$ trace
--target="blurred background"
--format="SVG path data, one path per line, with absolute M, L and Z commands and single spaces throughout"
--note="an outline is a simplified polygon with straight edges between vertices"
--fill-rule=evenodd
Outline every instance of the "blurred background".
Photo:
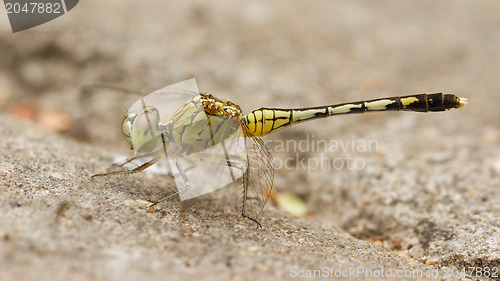
M 73 140 L 86 143 L 123 156 L 130 153 L 120 131 L 122 121 L 129 107 L 139 96 L 173 83 L 195 77 L 200 90 L 238 103 L 246 113 L 261 107 L 305 107 L 428 92 L 450 92 L 469 99 L 469 106 L 444 113 L 376 113 L 336 117 L 290 128 L 266 138 L 276 159 L 361 159 L 363 166 L 359 169 L 342 168 L 336 169 L 294 167 L 277 169 L 274 187 L 279 192 L 291 192 L 303 200 L 308 207 L 306 218 L 341 227 L 357 237 L 376 240 L 380 235 L 389 235 L 393 241 L 420 230 L 413 227 L 423 219 L 450 216 L 449 209 L 479 203 L 484 208 L 498 212 L 491 189 L 497 184 L 500 172 L 499 131 L 500 112 L 496 104 L 500 89 L 498 79 L 500 72 L 500 2 L 496 1 L 290 1 L 115 1 L 82 1 L 66 15 L 41 26 L 13 34 L 6 16 L 0 17 L 0 108 L 5 114 L 33 123 Z M 368 150 L 350 148 L 335 151 L 283 150 L 275 148 L 279 140 L 305 140 L 333 141 L 347 145 L 349 141 L 376 142 L 376 148 Z M 418 220 L 411 216 L 412 211 L 418 213 Z

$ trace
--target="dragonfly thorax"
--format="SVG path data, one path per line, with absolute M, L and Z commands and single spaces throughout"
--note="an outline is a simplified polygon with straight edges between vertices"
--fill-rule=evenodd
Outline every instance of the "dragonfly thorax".
M 217 145 L 228 138 L 234 135 L 239 129 L 241 116 L 241 110 L 239 106 L 231 102 L 218 99 L 209 94 L 201 94 L 196 96 L 177 111 L 169 122 L 167 127 L 171 129 L 170 133 L 171 139 L 176 145 L 177 154 L 188 154 L 198 152 Z
M 200 95 L 200 100 L 203 105 L 206 113 L 210 115 L 221 116 L 228 116 L 237 118 L 241 118 L 242 114 L 241 108 L 236 104 L 228 100 L 223 100 L 216 98 L 213 95 L 206 93 Z

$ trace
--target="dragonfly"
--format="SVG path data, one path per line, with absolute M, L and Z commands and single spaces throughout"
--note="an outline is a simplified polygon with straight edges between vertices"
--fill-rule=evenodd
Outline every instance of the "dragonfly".
M 458 97 L 454 94 L 436 93 L 383 98 L 354 102 L 312 107 L 282 109 L 278 108 L 260 108 L 245 115 L 238 105 L 228 100 L 219 99 L 208 93 L 200 93 L 194 78 L 162 88 L 143 97 L 132 105 L 122 125 L 122 132 L 129 146 L 134 152 L 134 156 L 118 165 L 118 170 L 95 175 L 91 177 L 138 173 L 164 159 L 167 166 L 175 181 L 176 190 L 152 204 L 151 207 L 177 195 L 183 200 L 194 198 L 235 183 L 241 191 L 241 215 L 261 226 L 258 220 L 271 193 L 274 177 L 273 158 L 261 137 L 296 124 L 337 115 L 361 113 L 375 111 L 400 111 L 437 112 L 465 106 L 468 99 Z

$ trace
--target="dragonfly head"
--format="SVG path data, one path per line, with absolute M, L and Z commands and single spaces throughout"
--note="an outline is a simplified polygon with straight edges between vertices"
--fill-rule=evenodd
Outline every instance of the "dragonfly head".
M 154 151 L 161 139 L 161 133 L 159 127 L 160 116 L 158 110 L 155 108 L 148 108 L 139 113 L 130 113 L 125 119 L 122 124 L 122 132 L 130 148 L 136 152 L 145 153 Z
M 124 120 L 122 124 L 122 132 L 126 140 L 128 145 L 129 145 L 130 149 L 133 149 L 133 146 L 131 137 L 132 125 L 133 121 L 135 118 L 136 114 L 134 112 L 133 114 L 129 114 Z

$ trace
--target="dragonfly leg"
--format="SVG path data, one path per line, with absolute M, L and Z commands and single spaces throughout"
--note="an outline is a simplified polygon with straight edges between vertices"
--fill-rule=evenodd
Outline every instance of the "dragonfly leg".
M 225 157 L 220 157 L 220 159 L 214 159 L 209 155 L 205 158 L 200 158 L 201 161 L 206 162 L 211 162 L 215 164 L 223 165 L 236 168 L 242 170 L 242 181 L 243 185 L 242 200 L 241 215 L 245 218 L 250 220 L 256 223 L 259 228 L 263 227 L 258 220 L 246 214 L 247 200 L 258 199 L 254 197 L 250 197 L 248 193 L 249 179 L 249 172 L 248 161 L 247 157 L 236 155 L 231 155 L 226 153 Z M 234 177 L 232 181 L 236 180 Z
M 91 178 L 92 179 L 99 176 L 119 175 L 122 174 L 131 174 L 140 172 L 154 164 L 162 157 L 156 154 L 159 154 L 157 153 L 149 153 L 151 154 L 147 154 L 140 156 L 142 157 L 135 157 L 128 159 L 122 163 L 118 165 L 118 167 L 122 167 L 127 164 L 131 162 L 140 158 L 149 157 L 153 156 L 154 157 L 150 160 L 138 166 L 131 170 L 119 171 L 115 171 L 104 173 L 92 175 Z
M 245 164 L 247 160 L 246 157 L 235 155 L 228 154 L 224 156 L 221 155 L 219 158 L 214 158 L 214 155 L 200 153 L 198 160 L 205 162 L 236 168 L 242 170 L 242 178 L 243 184 L 241 212 L 242 217 L 248 219 L 257 224 L 260 229 L 262 226 L 258 220 L 246 214 L 247 200 L 255 200 L 259 198 L 249 196 L 248 192 L 249 178 L 249 168 L 247 164 Z M 236 180 L 234 177 L 232 181 Z
M 180 193 L 187 190 L 191 187 L 189 180 L 187 178 L 183 169 L 177 160 L 176 158 L 175 163 L 175 164 L 183 179 L 186 186 L 173 193 L 155 202 L 151 205 L 148 207 L 150 208 L 162 202 L 167 200 Z

